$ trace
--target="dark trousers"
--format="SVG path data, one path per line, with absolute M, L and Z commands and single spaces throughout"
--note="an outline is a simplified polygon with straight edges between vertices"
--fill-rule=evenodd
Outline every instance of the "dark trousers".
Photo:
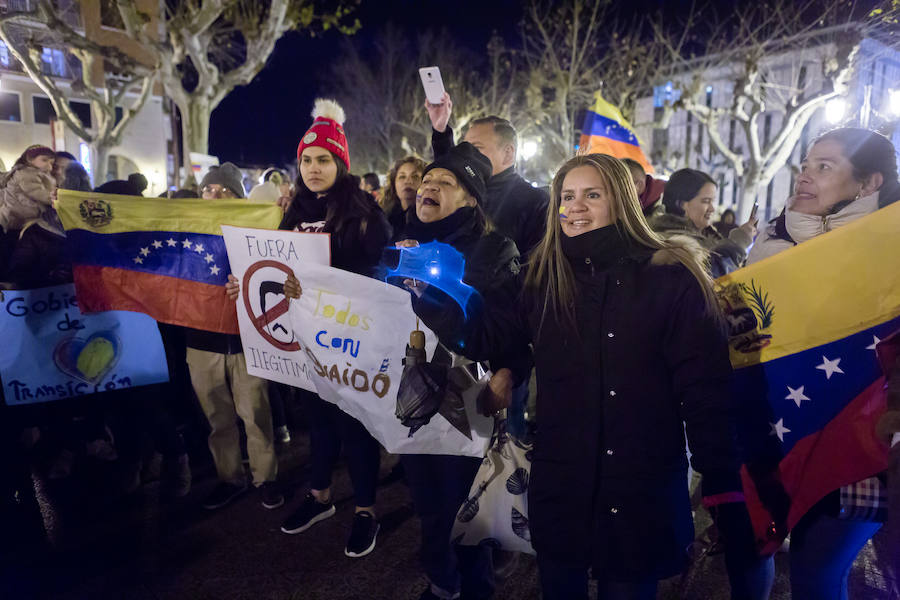
M 538 564 L 543 600 L 588 600 L 588 571 L 586 567 L 570 565 L 543 558 L 538 554 Z M 598 583 L 598 600 L 656 600 L 657 581 L 635 582 L 618 582 L 601 579 Z
M 491 546 L 452 546 L 450 536 L 457 512 L 466 499 L 481 462 L 479 458 L 443 455 L 409 455 L 400 456 L 416 511 L 420 519 L 422 532 L 421 559 L 423 568 L 431 583 L 447 592 L 455 593 L 461 590 L 463 599 L 482 599 L 491 597 L 495 588 Z
M 116 402 L 109 404 L 113 418 L 113 430 L 116 436 L 117 451 L 122 459 L 127 462 L 136 462 L 141 460 L 148 442 L 152 445 L 153 449 L 167 459 L 174 459 L 184 454 L 186 450 L 182 436 L 177 432 L 174 420 L 167 405 L 167 398 L 171 397 L 172 391 L 171 383 L 133 388 L 123 392 L 123 397 Z
M 273 429 L 287 425 L 285 410 L 285 398 L 290 396 L 290 386 L 272 381 L 269 381 L 269 399 L 272 415 Z
M 343 447 L 354 492 L 356 506 L 374 506 L 380 461 L 380 446 L 360 422 L 344 412 L 334 404 L 323 400 L 313 392 L 300 391 L 309 417 L 311 450 L 311 488 L 317 490 L 323 490 L 331 487 L 332 473 Z

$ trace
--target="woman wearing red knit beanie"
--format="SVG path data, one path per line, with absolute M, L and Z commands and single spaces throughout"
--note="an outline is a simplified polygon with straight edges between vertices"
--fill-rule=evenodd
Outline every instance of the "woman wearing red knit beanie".
M 349 173 L 350 159 L 346 136 L 343 129 L 344 111 L 334 100 L 316 99 L 313 114 L 314 122 L 302 138 L 298 148 L 299 173 L 295 194 L 281 224 L 281 229 L 311 232 L 329 232 L 331 241 L 331 266 L 368 276 L 372 275 L 391 236 L 391 229 L 383 212 L 370 195 L 360 190 L 358 179 Z M 353 524 L 345 552 L 350 557 L 363 557 L 374 549 L 379 526 L 375 517 L 375 492 L 380 461 L 380 447 L 361 423 L 332 404 L 305 390 L 300 390 L 310 422 L 311 462 L 311 489 L 295 512 L 283 523 L 282 531 L 289 534 L 301 533 L 316 523 L 336 514 L 331 495 L 331 476 L 342 447 L 347 458 L 356 506 Z M 292 284 L 299 290 L 297 279 L 289 278 L 286 287 Z

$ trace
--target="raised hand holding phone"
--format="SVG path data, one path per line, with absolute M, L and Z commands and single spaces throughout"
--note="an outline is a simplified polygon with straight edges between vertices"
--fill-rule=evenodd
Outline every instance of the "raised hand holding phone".
M 757 214 L 759 206 L 760 205 L 755 202 L 748 219 L 745 223 L 740 226 L 740 229 L 745 230 L 752 240 L 757 235 L 757 227 L 758 219 Z
M 430 120 L 435 131 L 442 133 L 446 130 L 452 111 L 452 101 L 444 89 L 438 68 L 436 67 L 429 67 L 420 69 L 420 75 L 426 94 L 425 108 L 428 113 Z M 435 95 L 438 91 L 440 92 L 435 101 Z
M 431 67 L 423 67 L 419 69 L 420 76 L 426 95 L 427 100 L 433 104 L 440 104 L 445 93 L 444 86 L 441 77 L 439 68 L 435 66 Z

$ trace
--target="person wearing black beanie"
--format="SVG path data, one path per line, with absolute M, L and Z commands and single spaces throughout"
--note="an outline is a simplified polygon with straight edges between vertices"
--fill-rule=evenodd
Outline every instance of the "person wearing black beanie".
M 518 289 L 519 254 L 514 242 L 494 229 L 481 207 L 492 163 L 471 144 L 463 142 L 441 155 L 426 168 L 416 199 L 414 214 L 410 213 L 404 234 L 407 239 L 396 245 L 409 247 L 436 241 L 450 245 L 464 256 L 465 262 L 461 280 L 478 291 L 463 308 L 434 286 L 426 286 L 407 280 L 406 284 L 413 291 L 412 306 L 416 314 L 452 305 L 457 316 L 480 312 L 482 295 L 495 293 L 499 290 Z M 461 597 L 466 598 L 489 598 L 494 591 L 492 549 L 489 545 L 473 546 L 450 545 L 449 539 L 457 511 L 466 498 L 481 462 L 479 458 L 465 456 L 411 454 L 400 456 L 416 512 L 422 523 L 422 564 L 430 585 L 419 598 L 425 599 Z M 489 362 L 495 374 L 482 394 L 500 393 L 513 386 L 513 379 L 522 380 L 531 368 L 530 355 L 493 356 Z M 432 359 L 433 364 L 448 368 L 450 353 L 436 350 L 433 356 L 443 356 L 449 360 Z
M 436 158 L 431 164 L 427 166 L 423 174 L 423 179 L 429 171 L 436 169 L 445 169 L 451 171 L 459 181 L 478 202 L 483 202 L 486 192 L 486 182 L 491 176 L 491 164 L 487 158 L 471 144 L 467 142 L 462 142 L 444 154 Z

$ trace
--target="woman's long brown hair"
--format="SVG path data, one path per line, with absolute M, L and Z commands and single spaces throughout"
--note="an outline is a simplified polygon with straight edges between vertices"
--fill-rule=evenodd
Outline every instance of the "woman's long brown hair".
M 603 154 L 588 154 L 574 157 L 565 163 L 554 177 L 547 212 L 547 226 L 544 236 L 531 257 L 525 287 L 544 296 L 541 324 L 549 309 L 558 321 L 574 327 L 575 321 L 575 288 L 572 268 L 562 249 L 561 239 L 563 235 L 559 218 L 562 188 L 566 175 L 574 169 L 585 166 L 593 167 L 600 175 L 611 199 L 610 216 L 621 232 L 632 244 L 654 250 L 664 250 L 690 271 L 702 289 L 707 310 L 711 315 L 719 315 L 719 308 L 707 267 L 707 256 L 676 242 L 665 240 L 651 230 L 642 212 L 632 178 L 627 168 L 619 159 Z

